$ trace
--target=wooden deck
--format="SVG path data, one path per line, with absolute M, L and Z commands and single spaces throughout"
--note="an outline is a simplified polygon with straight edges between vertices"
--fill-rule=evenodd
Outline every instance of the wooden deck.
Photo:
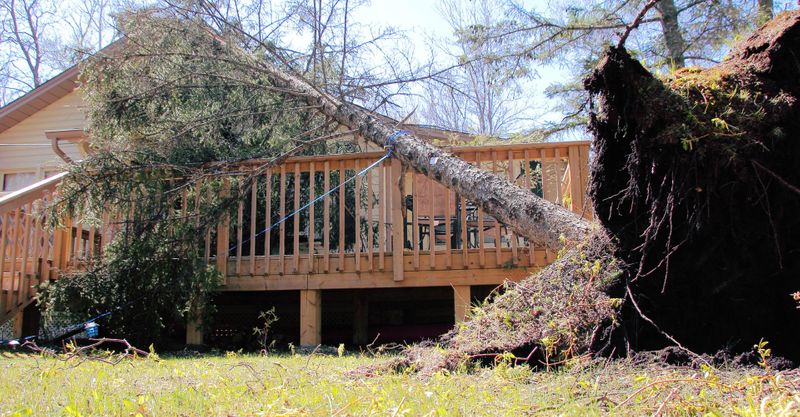
M 311 309 L 320 290 L 335 289 L 451 286 L 462 295 L 471 285 L 498 284 L 508 279 L 518 280 L 553 261 L 553 254 L 542 245 L 521 238 L 468 201 L 421 174 L 404 169 L 396 158 L 388 160 L 350 181 L 346 181 L 384 155 L 380 152 L 292 158 L 258 177 L 236 208 L 205 236 L 205 259 L 224 273 L 223 291 L 301 290 L 301 304 Z M 53 196 L 63 173 L 0 199 L 0 271 L 2 278 L 0 324 L 19 314 L 35 294 L 34 285 L 83 266 L 89 259 L 101 255 L 118 226 L 113 219 L 104 218 L 101 227 L 84 226 L 76 220 L 69 220 L 63 229 L 46 230 L 43 206 L 58 198 Z M 450 151 L 473 164 L 507 177 L 511 181 L 584 216 L 590 213 L 585 195 L 588 179 L 589 142 L 568 142 L 548 144 L 522 144 L 454 148 Z M 339 185 L 343 187 L 272 229 L 267 227 Z M 260 164 L 253 160 L 236 171 L 242 176 Z M 184 197 L 181 209 L 188 213 L 197 204 Z M 318 312 L 305 314 L 303 323 L 313 323 Z M 303 340 L 314 342 L 314 325 L 302 327 L 312 333 Z

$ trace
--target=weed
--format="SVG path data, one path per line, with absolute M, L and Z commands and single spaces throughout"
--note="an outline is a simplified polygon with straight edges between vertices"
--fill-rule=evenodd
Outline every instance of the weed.
M 270 344 L 269 337 L 269 331 L 274 323 L 280 320 L 275 312 L 275 307 L 273 307 L 268 310 L 259 312 L 259 321 L 261 321 L 261 326 L 253 328 L 253 333 L 257 338 L 262 353 L 268 353 L 274 346 L 275 341 L 273 340 Z

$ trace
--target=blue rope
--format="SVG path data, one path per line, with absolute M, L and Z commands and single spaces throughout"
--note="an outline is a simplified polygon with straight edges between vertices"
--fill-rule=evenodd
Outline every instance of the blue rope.
M 391 157 L 393 153 L 395 144 L 398 137 L 405 134 L 409 134 L 409 132 L 402 130 L 398 130 L 387 138 L 386 145 L 387 153 L 382 157 L 348 179 L 306 204 L 280 219 L 276 222 L 260 231 L 256 235 L 242 241 L 241 245 L 259 237 L 265 233 L 273 229 L 286 221 L 290 218 L 298 214 L 331 194 L 353 180 L 358 176 L 363 176 L 371 169 L 379 165 L 385 160 Z M 239 247 L 239 244 L 235 244 L 229 247 L 229 252 Z
M 388 137 L 387 138 L 385 147 L 388 149 L 388 153 L 391 154 L 393 151 L 397 139 L 401 136 L 406 135 L 410 135 L 409 131 L 402 130 L 398 130 Z

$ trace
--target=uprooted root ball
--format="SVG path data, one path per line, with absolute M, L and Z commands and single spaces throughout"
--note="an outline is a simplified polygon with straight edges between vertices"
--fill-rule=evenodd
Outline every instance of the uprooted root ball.
M 623 49 L 610 49 L 585 84 L 594 100 L 590 128 L 595 136 L 591 194 L 597 218 L 616 243 L 616 256 L 627 266 L 625 285 L 611 289 L 612 297 L 632 293 L 642 313 L 658 325 L 659 330 L 633 313 L 622 318 L 634 349 L 657 349 L 673 342 L 662 336 L 664 332 L 696 352 L 712 352 L 725 347 L 741 353 L 764 337 L 782 355 L 798 358 L 800 315 L 790 294 L 800 289 L 800 201 L 798 161 L 800 157 L 800 106 L 800 65 L 800 12 L 784 13 L 734 48 L 727 61 L 708 69 L 684 69 L 662 80 L 653 76 Z

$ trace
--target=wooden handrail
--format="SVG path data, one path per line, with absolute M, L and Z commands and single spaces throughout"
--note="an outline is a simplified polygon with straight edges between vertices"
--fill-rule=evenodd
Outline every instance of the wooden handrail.
M 493 151 L 501 150 L 505 152 L 509 151 L 522 153 L 526 150 L 549 150 L 560 148 L 565 150 L 571 147 L 587 147 L 592 143 L 589 141 L 570 141 L 566 142 L 507 144 L 494 145 L 441 147 L 456 155 L 465 154 L 473 154 L 477 152 L 491 153 Z M 291 157 L 285 160 L 284 164 L 312 162 L 362 160 L 369 159 L 377 159 L 386 153 L 382 151 L 372 151 L 370 152 L 354 153 L 323 155 L 303 156 Z M 267 164 L 270 160 L 266 159 L 254 159 L 242 161 L 237 165 L 244 167 L 259 166 Z M 567 157 L 566 153 L 561 156 Z
M 383 156 L 384 152 L 293 157 L 265 172 L 258 173 L 244 192 L 245 198 L 210 231 L 205 233 L 205 258 L 226 275 L 298 275 L 316 273 L 390 271 L 397 281 L 403 280 L 403 269 L 463 269 L 505 266 L 532 265 L 537 261 L 532 248 L 538 244 L 521 238 L 468 201 L 422 174 L 403 170 L 397 161 L 383 163 L 338 191 L 332 190 L 357 171 Z M 451 151 L 469 162 L 507 178 L 517 185 L 541 192 L 543 198 L 565 206 L 580 214 L 587 216 L 585 190 L 588 179 L 589 141 L 452 147 Z M 98 254 L 113 234 L 110 218 L 100 229 L 82 225 L 78 219 L 66 219 L 66 226 L 53 231 L 52 248 L 27 248 L 32 253 L 49 251 L 54 276 Z M 68 173 L 62 173 L 0 198 L 0 220 L 9 232 L 19 233 L 25 225 L 19 221 L 20 213 L 29 214 L 37 199 L 52 198 L 58 184 Z M 184 190 L 179 206 L 184 216 L 197 217 L 187 209 L 199 206 L 201 200 L 214 197 L 204 192 L 199 196 L 196 185 Z M 293 219 L 269 231 L 261 230 L 328 190 L 333 193 Z M 241 162 L 242 169 L 228 173 L 234 176 L 247 176 L 250 169 L 263 164 L 263 159 Z M 8 234 L 2 238 L 9 247 L 26 248 Z M 9 251 L 5 256 L 6 260 L 17 257 Z M 33 229 L 38 233 L 42 223 L 35 223 Z M 514 256 L 506 259 L 505 250 Z
M 7 321 L 17 314 L 32 301 L 35 291 L 35 286 L 51 276 L 49 258 L 54 251 L 50 251 L 51 239 L 59 240 L 58 236 L 63 232 L 59 230 L 48 231 L 44 226 L 47 213 L 36 213 L 37 201 L 51 199 L 56 187 L 68 173 L 64 172 L 31 185 L 0 198 L 0 286 L 4 291 L 0 296 L 0 323 Z
M 63 172 L 53 176 L 6 195 L 0 198 L 0 215 L 7 213 L 43 197 L 48 193 L 52 193 L 61 181 L 68 173 Z

